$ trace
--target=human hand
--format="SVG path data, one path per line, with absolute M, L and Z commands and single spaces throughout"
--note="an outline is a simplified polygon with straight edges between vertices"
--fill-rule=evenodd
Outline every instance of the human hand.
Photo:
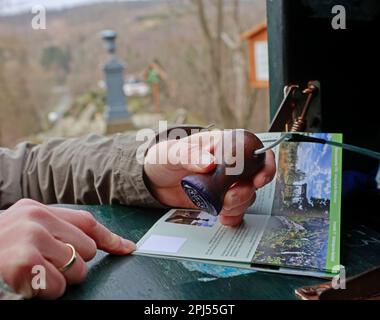
M 216 145 L 222 138 L 222 131 L 209 131 L 196 134 L 179 140 L 171 140 L 160 142 L 149 149 L 146 156 L 144 168 L 150 189 L 159 202 L 168 206 L 182 208 L 197 208 L 183 190 L 181 184 L 181 179 L 186 176 L 196 173 L 207 173 L 213 171 L 216 165 L 213 153 Z M 276 171 L 275 159 L 273 151 L 267 151 L 264 167 L 248 182 L 240 182 L 233 185 L 227 192 L 224 199 L 223 208 L 220 214 L 220 220 L 222 224 L 230 226 L 235 226 L 240 224 L 243 218 L 245 210 L 255 201 L 257 189 L 261 188 L 272 180 Z M 198 162 L 191 161 L 190 159 L 198 159 Z M 166 159 L 162 157 L 166 154 Z
M 90 213 L 85 211 L 46 206 L 35 201 L 23 198 L 0 215 L 0 277 L 11 287 L 26 298 L 37 297 L 47 299 L 54 299 L 63 295 L 67 285 L 81 283 L 85 278 L 88 270 L 85 261 L 91 260 L 96 254 L 96 250 L 100 249 L 109 253 L 120 255 L 128 254 L 135 250 L 135 244 L 113 233 L 96 221 Z M 32 286 L 32 270 L 33 266 L 42 266 L 46 271 L 46 289 L 35 290 Z M 72 249 L 64 243 L 69 243 L 75 248 L 77 257 L 74 263 L 67 271 L 62 272 L 58 270 L 67 263 L 72 255 Z

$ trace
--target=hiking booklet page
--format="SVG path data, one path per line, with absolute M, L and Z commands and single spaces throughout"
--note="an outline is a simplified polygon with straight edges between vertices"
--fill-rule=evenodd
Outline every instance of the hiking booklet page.
M 339 271 L 340 259 L 340 223 L 342 152 L 340 148 L 322 144 L 303 142 L 284 142 L 273 149 L 276 157 L 277 171 L 273 181 L 258 191 L 256 201 L 246 212 L 242 224 L 235 228 L 223 226 L 217 217 L 198 210 L 172 209 L 156 222 L 137 244 L 136 254 L 177 259 L 184 259 L 223 265 L 275 272 L 323 277 L 330 276 Z M 281 136 L 281 133 L 256 134 L 266 146 Z M 338 142 L 342 141 L 341 134 L 317 133 L 308 135 Z

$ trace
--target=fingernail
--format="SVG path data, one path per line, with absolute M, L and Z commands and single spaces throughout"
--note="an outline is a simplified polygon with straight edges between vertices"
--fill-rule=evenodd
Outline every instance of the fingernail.
M 136 244 L 131 241 L 126 239 L 122 239 L 122 244 L 123 246 L 126 250 L 126 252 L 131 252 L 136 250 Z

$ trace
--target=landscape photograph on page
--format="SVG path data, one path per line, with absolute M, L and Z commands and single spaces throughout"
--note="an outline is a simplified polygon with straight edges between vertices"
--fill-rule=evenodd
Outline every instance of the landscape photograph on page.
M 159 256 L 170 258 L 196 260 L 233 266 L 239 266 L 293 274 L 309 274 L 317 276 L 326 276 L 339 270 L 340 258 L 340 210 L 342 153 L 340 148 L 327 145 L 304 142 L 284 142 L 273 149 L 276 157 L 277 171 L 274 181 L 257 191 L 256 201 L 246 212 L 243 223 L 239 227 L 232 228 L 221 225 L 216 216 L 197 210 L 173 209 L 163 216 L 144 236 L 138 243 L 138 249 L 135 254 Z M 265 146 L 280 137 L 281 133 L 257 134 Z M 309 134 L 319 138 L 342 142 L 341 134 L 319 134 Z

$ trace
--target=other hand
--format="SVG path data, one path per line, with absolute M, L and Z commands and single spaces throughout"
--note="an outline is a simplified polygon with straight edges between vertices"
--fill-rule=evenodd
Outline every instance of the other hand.
M 40 298 L 53 299 L 60 297 L 65 291 L 67 285 L 81 283 L 85 278 L 88 270 L 85 261 L 91 260 L 96 254 L 97 248 L 110 253 L 120 255 L 128 254 L 135 250 L 135 244 L 113 233 L 96 221 L 89 212 L 48 206 L 29 199 L 24 199 L 19 201 L 0 215 L 0 277 L 11 287 L 26 298 L 30 298 L 36 296 Z M 33 289 L 32 280 L 35 275 L 31 272 L 34 266 L 42 266 L 46 272 L 46 289 Z M 77 257 L 74 263 L 67 271 L 62 272 L 58 270 L 69 261 L 72 255 L 72 249 L 64 243 L 69 243 L 75 248 Z

